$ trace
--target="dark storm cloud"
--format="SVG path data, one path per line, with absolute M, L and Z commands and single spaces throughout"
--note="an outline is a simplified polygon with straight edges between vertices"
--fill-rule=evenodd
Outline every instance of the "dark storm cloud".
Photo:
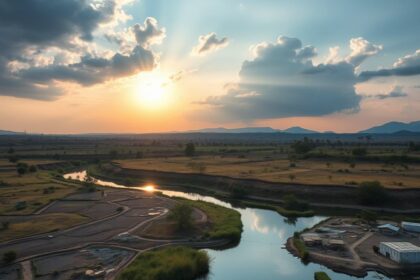
M 319 116 L 341 111 L 353 111 L 358 110 L 361 97 L 356 94 L 354 87 L 356 80 L 353 64 L 343 61 L 336 64 L 322 64 L 314 66 L 310 58 L 316 55 L 313 47 L 302 47 L 301 41 L 295 38 L 281 37 L 274 43 L 261 43 L 253 48 L 254 58 L 244 62 L 240 71 L 240 80 L 238 84 L 229 86 L 226 93 L 221 96 L 211 96 L 204 103 L 211 106 L 212 118 L 216 116 L 225 120 L 236 120 L 251 121 L 257 119 L 261 119 L 300 116 Z
M 124 55 L 117 53 L 110 59 L 87 57 L 83 57 L 80 63 L 72 64 L 63 66 L 61 65 L 51 65 L 44 67 L 36 67 L 21 71 L 20 75 L 23 78 L 38 83 L 48 83 L 53 80 L 76 82 L 83 85 L 87 86 L 102 82 L 111 79 L 126 76 L 136 72 L 152 70 L 155 65 L 155 59 L 152 52 L 137 45 L 130 54 Z
M 116 20 L 118 16 L 117 8 L 121 5 L 120 0 L 105 0 L 101 1 L 81 0 L 2 0 L 0 4 L 0 95 L 39 99 L 53 99 L 62 94 L 61 90 L 54 86 L 54 81 L 69 81 L 84 85 L 89 85 L 151 69 L 155 66 L 155 55 L 143 45 L 149 39 L 144 37 L 142 45 L 138 44 L 125 53 L 115 53 L 108 58 L 102 58 L 92 53 L 85 45 L 93 44 L 93 34 L 101 24 L 109 23 Z M 80 62 L 76 63 L 53 57 L 50 53 L 46 53 L 51 47 L 80 58 Z M 36 54 L 43 59 L 52 58 L 53 63 L 49 62 L 39 63 L 35 61 Z M 152 28 L 155 33 L 157 21 L 150 19 L 150 26 L 146 26 L 146 31 Z M 17 69 L 10 69 L 12 64 L 24 64 L 24 66 Z
M 363 82 L 369 80 L 373 78 L 381 77 L 398 76 L 409 76 L 420 75 L 420 50 L 417 50 L 414 54 L 408 55 L 402 58 L 399 58 L 394 64 L 392 68 L 376 70 L 377 71 L 367 71 L 361 72 L 359 76 L 359 80 Z

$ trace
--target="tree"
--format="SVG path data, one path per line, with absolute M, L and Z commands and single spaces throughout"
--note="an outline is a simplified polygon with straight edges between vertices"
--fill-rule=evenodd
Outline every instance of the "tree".
M 192 216 L 193 208 L 189 205 L 185 203 L 180 203 L 175 206 L 171 211 L 168 217 L 171 220 L 175 221 L 179 230 L 186 230 L 191 229 L 193 224 L 192 221 Z
M 315 148 L 315 144 L 312 140 L 305 137 L 303 141 L 298 141 L 294 142 L 291 146 L 294 150 L 296 154 L 305 154 Z
M 13 154 L 15 151 L 11 146 L 8 151 L 9 154 Z
M 3 254 L 3 262 L 7 264 L 11 263 L 15 260 L 16 260 L 17 255 L 15 251 L 8 251 Z
M 290 180 L 291 181 L 292 181 L 296 178 L 294 174 L 289 174 L 288 176 Z
M 29 172 L 33 173 L 37 171 L 37 167 L 35 165 L 31 165 L 29 168 Z
M 308 210 L 309 208 L 309 206 L 307 202 L 303 201 L 297 199 L 295 195 L 291 194 L 287 195 L 286 195 L 283 197 L 284 207 L 289 210 L 304 211 Z
M 189 157 L 193 157 L 195 154 L 195 147 L 194 143 L 190 142 L 186 144 L 185 149 L 185 155 Z
M 388 201 L 388 195 L 385 189 L 381 184 L 381 183 L 377 181 L 374 181 L 370 182 L 362 182 L 359 187 L 358 192 L 359 199 L 360 203 L 364 204 L 365 205 L 379 205 L 384 203 Z

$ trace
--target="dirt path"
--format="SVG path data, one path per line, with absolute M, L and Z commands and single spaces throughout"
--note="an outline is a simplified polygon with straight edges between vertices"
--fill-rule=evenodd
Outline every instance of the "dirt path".
M 33 276 L 31 266 L 31 262 L 30 260 L 26 260 L 26 261 L 21 262 L 22 274 L 22 279 L 25 280 L 32 280 L 33 278 Z
M 355 250 L 355 248 L 372 236 L 374 233 L 372 232 L 370 232 L 366 234 L 361 238 L 352 244 L 349 248 L 350 251 L 353 256 L 355 262 L 359 265 L 361 265 L 363 261 L 361 261 L 360 257 Z

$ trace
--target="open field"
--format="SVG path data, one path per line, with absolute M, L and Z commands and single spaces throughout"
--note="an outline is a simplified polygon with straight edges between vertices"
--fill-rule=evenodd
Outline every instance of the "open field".
M 125 168 L 186 173 L 200 173 L 214 175 L 220 175 L 246 179 L 258 179 L 275 182 L 289 182 L 305 184 L 340 185 L 356 185 L 364 181 L 380 181 L 385 187 L 400 188 L 416 188 L 420 187 L 420 164 L 391 164 L 368 162 L 352 162 L 306 159 L 291 161 L 287 159 L 279 159 L 275 160 L 262 158 L 258 159 L 252 159 L 229 156 L 202 156 L 192 158 L 182 157 L 121 160 L 115 161 Z
M 0 242 L 32 235 L 55 231 L 65 229 L 89 221 L 89 218 L 78 214 L 66 213 L 56 213 L 52 214 L 49 214 L 33 216 L 25 221 L 21 221 L 11 222 L 7 229 L 0 230 Z

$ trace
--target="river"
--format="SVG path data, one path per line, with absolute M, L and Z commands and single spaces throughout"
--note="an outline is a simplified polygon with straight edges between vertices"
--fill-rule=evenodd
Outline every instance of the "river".
M 211 271 L 207 278 L 209 280 L 269 280 L 273 279 L 296 280 L 312 280 L 315 271 L 324 271 L 334 280 L 367 279 L 392 279 L 375 272 L 369 272 L 365 278 L 357 278 L 341 273 L 337 273 L 321 265 L 312 263 L 305 265 L 300 260 L 289 253 L 284 247 L 287 239 L 295 232 L 314 225 L 327 217 L 316 216 L 309 218 L 299 218 L 292 222 L 273 211 L 253 208 L 242 209 L 233 207 L 231 204 L 210 196 L 206 196 L 195 193 L 165 190 L 164 186 L 154 186 L 155 190 L 159 191 L 168 196 L 177 197 L 182 197 L 193 200 L 202 200 L 234 209 L 240 212 L 243 225 L 243 231 L 240 243 L 234 248 L 222 250 L 206 249 L 212 260 Z M 97 184 L 110 187 L 150 190 L 150 186 L 128 187 L 108 181 L 96 180 Z M 65 179 L 82 179 L 86 176 L 86 171 L 64 174 Z

